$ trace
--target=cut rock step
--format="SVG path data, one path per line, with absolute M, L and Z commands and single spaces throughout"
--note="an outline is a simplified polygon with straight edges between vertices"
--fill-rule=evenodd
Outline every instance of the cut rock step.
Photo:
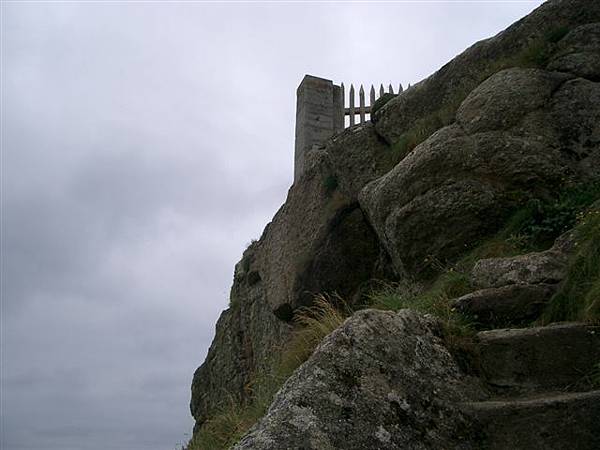
M 532 399 L 505 401 L 491 401 L 468 403 L 463 404 L 463 411 L 475 421 L 481 433 L 481 448 L 491 450 L 525 450 L 562 450 L 566 449 L 595 450 L 600 448 L 600 390 L 582 393 L 566 393 L 552 394 Z
M 578 323 L 561 323 L 548 326 L 522 329 L 503 329 L 480 332 L 476 335 L 479 342 L 479 367 L 486 382 L 494 387 L 520 389 L 526 390 L 565 387 L 575 384 L 591 372 L 600 360 L 600 326 L 594 326 Z

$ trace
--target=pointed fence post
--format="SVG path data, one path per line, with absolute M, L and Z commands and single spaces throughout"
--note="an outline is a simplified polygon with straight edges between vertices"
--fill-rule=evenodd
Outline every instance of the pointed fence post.
M 370 91 L 370 105 L 368 105 L 372 108 L 376 100 L 375 94 L 375 90 L 372 84 Z
M 382 97 L 384 95 L 385 91 L 383 85 L 384 84 L 380 84 L 379 95 L 379 97 Z
M 361 124 L 365 122 L 366 117 L 365 116 L 366 111 L 365 108 L 365 93 L 362 84 L 361 85 L 359 91 L 359 106 L 360 122 Z
M 350 126 L 354 126 L 355 124 L 355 105 L 354 107 L 355 96 L 354 87 L 352 83 L 351 85 L 349 95 L 349 110 L 350 122 Z
M 398 92 L 400 95 L 403 91 L 403 88 L 401 83 L 399 85 Z
M 341 104 L 340 106 L 341 110 L 341 130 L 345 129 L 346 128 L 345 123 L 345 89 L 343 81 L 340 86 Z

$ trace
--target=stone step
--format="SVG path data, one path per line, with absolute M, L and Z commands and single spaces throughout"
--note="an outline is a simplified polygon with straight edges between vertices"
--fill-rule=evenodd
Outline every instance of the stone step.
M 572 449 L 585 450 L 600 449 L 600 390 L 581 393 L 568 393 L 548 394 L 534 398 L 505 401 L 490 401 L 467 403 L 463 404 L 463 410 L 466 415 L 472 418 L 475 423 L 479 442 L 477 448 L 492 450 L 557 450 Z
M 538 318 L 545 305 L 556 291 L 556 285 L 544 284 L 515 284 L 506 286 L 478 290 L 451 301 L 452 306 L 468 317 L 479 327 L 491 327 L 496 328 L 524 324 Z
M 578 323 L 560 323 L 547 326 L 521 329 L 501 329 L 481 332 L 477 334 L 478 348 L 478 365 L 483 379 L 494 388 L 509 390 L 547 390 L 555 388 L 563 388 L 576 386 L 592 373 L 596 365 L 600 363 L 600 327 Z

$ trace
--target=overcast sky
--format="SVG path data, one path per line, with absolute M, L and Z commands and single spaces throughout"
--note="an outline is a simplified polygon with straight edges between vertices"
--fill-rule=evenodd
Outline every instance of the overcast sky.
M 416 83 L 476 41 L 495 34 L 542 2 L 422 2 L 386 4 L 242 3 L 15 2 L 2 4 L 2 406 L 1 450 L 169 450 L 188 439 L 192 424 L 188 407 L 192 374 L 205 357 L 219 312 L 227 306 L 234 265 L 247 244 L 258 235 L 284 200 L 292 178 L 295 89 L 305 73 L 350 83 Z

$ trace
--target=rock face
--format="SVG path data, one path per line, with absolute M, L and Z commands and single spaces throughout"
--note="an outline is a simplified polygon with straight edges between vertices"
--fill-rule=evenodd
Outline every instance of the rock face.
M 216 335 L 205 361 L 196 371 L 192 384 L 191 410 L 198 427 L 231 398 L 244 399 L 249 395 L 246 388 L 254 376 L 268 372 L 273 362 L 273 355 L 278 353 L 287 340 L 291 327 L 289 323 L 297 307 L 310 304 L 314 295 L 323 292 L 336 292 L 348 299 L 369 279 L 387 277 L 386 259 L 376 236 L 357 203 L 357 193 L 364 185 L 389 169 L 389 148 L 375 133 L 372 124 L 365 124 L 331 140 L 326 147 L 310 154 L 302 177 L 289 191 L 287 200 L 264 231 L 261 239 L 250 246 L 236 267 L 231 295 L 231 307 L 222 314 L 216 326 Z
M 495 326 L 524 324 L 537 318 L 556 290 L 556 285 L 544 284 L 515 284 L 494 288 L 482 289 L 465 295 L 452 302 L 452 306 L 471 319 L 480 326 Z
M 432 256 L 441 261 L 450 260 L 463 252 L 474 240 L 497 230 L 518 201 L 533 197 L 543 197 L 554 191 L 566 181 L 581 182 L 587 181 L 600 151 L 600 84 L 585 79 L 573 79 L 572 75 L 532 69 L 512 68 L 495 74 L 470 93 L 458 110 L 455 124 L 441 129 L 417 147 L 384 176 L 370 183 L 361 191 L 360 202 L 399 272 L 418 273 L 424 269 L 426 259 Z M 599 117 L 594 125 L 581 122 L 567 129 L 561 117 L 580 114 L 582 110 L 589 111 L 592 117 Z
M 439 337 L 439 327 L 435 322 L 408 310 L 397 313 L 369 310 L 364 310 L 357 313 L 323 341 L 312 356 L 286 383 L 277 395 L 267 415 L 234 448 L 238 450 L 265 450 L 304 449 L 325 450 L 458 448 L 471 431 L 455 403 L 481 395 L 462 375 Z
M 553 57 L 548 66 L 549 70 L 572 73 L 579 77 L 586 78 L 596 82 L 600 81 L 600 24 L 596 23 L 591 23 L 574 28 L 565 38 L 560 41 L 557 54 Z
M 563 323 L 550 326 L 521 329 L 501 329 L 481 332 L 478 334 L 481 370 L 489 383 L 497 387 L 529 390 L 538 388 L 555 389 L 564 389 L 592 371 L 600 358 L 600 327 L 574 323 Z
M 566 275 L 569 253 L 574 243 L 572 235 L 568 232 L 559 237 L 551 249 L 541 252 L 535 252 L 508 258 L 491 258 L 479 260 L 475 265 L 471 274 L 473 284 L 482 288 L 496 288 L 509 285 L 555 284 L 563 280 Z
M 221 315 L 208 356 L 195 373 L 192 388 L 191 410 L 198 428 L 229 398 L 248 399 L 247 385 L 258 375 L 269 371 L 274 358 L 291 334 L 290 322 L 299 307 L 311 304 L 314 293 L 336 292 L 351 300 L 371 278 L 389 279 L 426 275 L 429 260 L 451 261 L 480 239 L 494 233 L 517 204 L 531 197 L 546 197 L 567 186 L 584 183 L 600 175 L 600 2 L 585 0 L 552 0 L 495 37 L 474 45 L 427 79 L 390 100 L 373 115 L 373 122 L 347 129 L 308 155 L 302 177 L 291 187 L 286 201 L 258 240 L 248 248 L 236 269 L 231 294 L 231 307 Z M 399 314 L 367 312 L 358 314 L 328 340 L 281 392 L 269 415 L 241 444 L 239 448 L 284 448 L 276 433 L 291 433 L 290 449 L 295 442 L 306 448 L 403 448 L 401 442 L 411 442 L 410 448 L 452 448 L 459 434 L 470 432 L 449 400 L 463 398 L 467 392 L 451 358 L 441 345 L 432 322 L 408 313 Z M 481 291 L 461 301 L 485 317 L 485 308 L 503 296 L 528 300 L 519 304 L 519 321 L 533 315 L 544 297 L 564 272 L 564 264 L 549 252 L 505 261 L 481 262 L 475 271 Z M 396 164 L 395 145 L 408 130 L 434 123 L 438 129 Z M 548 40 L 552 34 L 549 54 L 541 53 L 536 69 L 520 62 L 540 39 Z M 510 307 L 502 314 L 513 319 L 517 307 Z M 511 282 L 513 268 L 524 283 Z M 374 411 L 385 411 L 391 419 L 381 419 Z M 303 404 L 299 392 L 310 396 Z M 347 359 L 332 354 L 334 347 Z M 354 447 L 343 446 L 348 438 Z
M 433 75 L 413 86 L 381 108 L 373 118 L 378 132 L 382 136 L 391 144 L 397 142 L 401 135 L 425 118 L 438 117 L 441 110 L 448 105 L 458 102 L 488 77 L 504 67 L 519 66 L 522 62 L 523 53 L 529 53 L 528 47 L 537 40 L 546 38 L 563 29 L 572 30 L 570 37 L 561 48 L 564 53 L 562 65 L 557 61 L 551 70 L 558 70 L 568 72 L 573 68 L 575 75 L 598 81 L 597 64 L 591 65 L 585 61 L 596 60 L 598 51 L 597 28 L 574 31 L 576 27 L 600 22 L 600 4 L 594 1 L 584 0 L 557 0 L 546 2 L 532 13 L 492 38 L 478 42 L 444 66 Z
M 247 395 L 245 388 L 253 374 L 269 371 L 271 360 L 271 352 L 285 341 L 291 330 L 290 324 L 277 319 L 272 313 L 269 305 L 265 300 L 264 286 L 257 277 L 256 272 L 252 271 L 248 262 L 253 259 L 257 247 L 255 243 L 247 249 L 242 260 L 236 265 L 233 285 L 230 297 L 231 307 L 222 313 L 216 325 L 216 334 L 205 361 L 195 372 L 192 384 L 191 412 L 198 426 L 210 417 L 221 406 L 232 399 L 244 399 Z

